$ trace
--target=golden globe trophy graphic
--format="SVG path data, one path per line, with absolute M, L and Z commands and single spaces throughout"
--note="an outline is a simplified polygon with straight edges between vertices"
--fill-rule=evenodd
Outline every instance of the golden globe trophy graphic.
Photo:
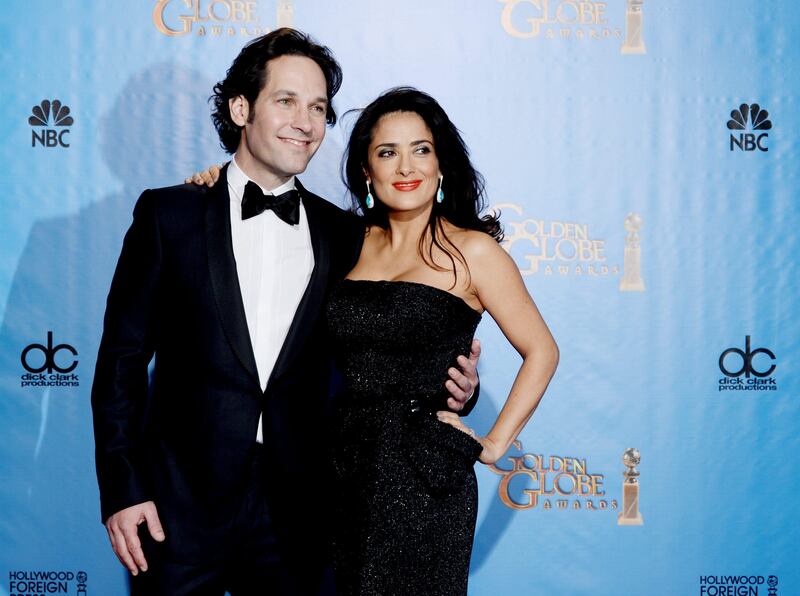
M 626 35 L 625 40 L 620 50 L 622 54 L 646 54 L 646 49 L 642 35 L 643 17 L 642 8 L 643 4 L 643 0 L 627 0 L 626 20 Z
M 645 291 L 645 284 L 641 277 L 641 255 L 640 240 L 638 232 L 642 225 L 641 217 L 635 213 L 629 213 L 624 220 L 624 227 L 628 233 L 626 238 L 624 252 L 623 276 L 619 285 L 619 290 L 625 292 L 641 292 Z
M 277 28 L 288 27 L 293 28 L 294 14 L 293 0 L 280 0 L 277 4 Z
M 643 519 L 638 509 L 639 493 L 639 488 L 638 479 L 639 473 L 636 467 L 640 462 L 640 454 L 638 450 L 634 448 L 628 448 L 623 452 L 622 460 L 627 469 L 623 473 L 625 479 L 623 482 L 623 501 L 622 510 L 618 515 L 618 525 L 643 525 Z

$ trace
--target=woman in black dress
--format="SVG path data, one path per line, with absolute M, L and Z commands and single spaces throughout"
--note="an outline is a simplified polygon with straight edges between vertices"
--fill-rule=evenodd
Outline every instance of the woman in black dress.
M 344 179 L 365 219 L 365 239 L 358 263 L 329 298 L 328 320 L 338 364 L 346 380 L 347 392 L 340 401 L 335 450 L 339 511 L 336 537 L 337 592 L 344 595 L 465 595 L 477 509 L 477 489 L 473 466 L 476 460 L 491 464 L 503 455 L 536 409 L 559 360 L 557 346 L 529 295 L 514 262 L 498 244 L 503 236 L 495 216 L 478 216 L 483 207 L 483 183 L 456 128 L 433 98 L 413 88 L 396 88 L 383 94 L 362 111 L 350 138 Z M 524 360 L 509 396 L 495 424 L 487 435 L 480 438 L 447 408 L 445 382 L 457 356 L 467 352 L 482 312 L 487 310 Z

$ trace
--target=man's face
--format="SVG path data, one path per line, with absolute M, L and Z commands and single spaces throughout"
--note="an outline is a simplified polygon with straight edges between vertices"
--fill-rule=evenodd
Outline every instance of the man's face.
M 248 175 L 261 185 L 269 189 L 277 187 L 293 175 L 302 173 L 322 142 L 325 132 L 327 107 L 326 82 L 323 72 L 313 60 L 300 56 L 285 55 L 267 62 L 266 84 L 252 106 L 241 96 L 230 100 L 231 115 L 235 123 L 243 127 L 240 143 L 235 155 L 237 162 Z

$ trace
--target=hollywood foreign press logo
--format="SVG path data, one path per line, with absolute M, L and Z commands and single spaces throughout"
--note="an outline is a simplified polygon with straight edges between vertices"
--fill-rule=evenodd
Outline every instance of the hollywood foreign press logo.
M 778 576 L 770 575 L 766 578 L 762 575 L 701 575 L 699 579 L 700 596 L 756 595 L 763 594 L 767 596 L 778 596 Z M 766 584 L 767 592 L 761 591 Z
M 718 363 L 720 371 L 725 375 L 718 382 L 718 391 L 777 391 L 777 381 L 772 376 L 777 367 L 775 354 L 769 349 L 762 347 L 755 349 L 751 349 L 751 336 L 747 335 L 745 339 L 745 350 L 735 347 L 728 348 L 720 354 Z
M 26 372 L 20 376 L 21 387 L 79 387 L 79 376 L 74 372 L 78 365 L 78 353 L 74 346 L 66 343 L 54 345 L 53 332 L 48 330 L 46 344 L 36 343 L 30 344 L 21 350 L 20 358 L 21 364 Z
M 11 570 L 8 575 L 8 587 L 10 596 L 34 594 L 55 594 L 87 596 L 88 574 L 82 570 L 76 572 L 69 570 Z
M 41 103 L 32 108 L 32 114 L 28 119 L 28 123 L 32 127 L 31 147 L 39 146 L 49 148 L 58 147 L 69 148 L 68 135 L 75 119 L 70 115 L 70 108 L 57 99 L 53 100 L 43 99 Z
M 744 131 L 746 132 L 731 133 L 729 142 L 730 146 L 730 151 L 734 151 L 737 146 L 739 150 L 747 152 L 758 151 L 765 152 L 769 150 L 766 144 L 769 134 L 762 131 L 772 130 L 772 123 L 769 119 L 768 111 L 755 103 L 750 105 L 742 103 L 739 108 L 733 110 L 727 123 L 727 128 L 732 131 Z

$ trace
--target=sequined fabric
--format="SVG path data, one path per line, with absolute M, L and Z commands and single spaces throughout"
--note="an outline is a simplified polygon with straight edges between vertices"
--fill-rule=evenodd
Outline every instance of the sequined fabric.
M 477 489 L 473 466 L 482 448 L 475 439 L 435 418 L 435 410 L 446 409 L 447 392 L 444 387 L 449 367 L 455 365 L 457 356 L 468 352 L 480 315 L 462 300 L 446 291 L 418 283 L 346 280 L 333 291 L 328 306 L 328 323 L 334 341 L 336 361 L 347 382 L 348 393 L 339 402 L 335 454 L 338 506 L 336 541 L 337 593 L 341 595 L 465 595 L 477 509 Z

